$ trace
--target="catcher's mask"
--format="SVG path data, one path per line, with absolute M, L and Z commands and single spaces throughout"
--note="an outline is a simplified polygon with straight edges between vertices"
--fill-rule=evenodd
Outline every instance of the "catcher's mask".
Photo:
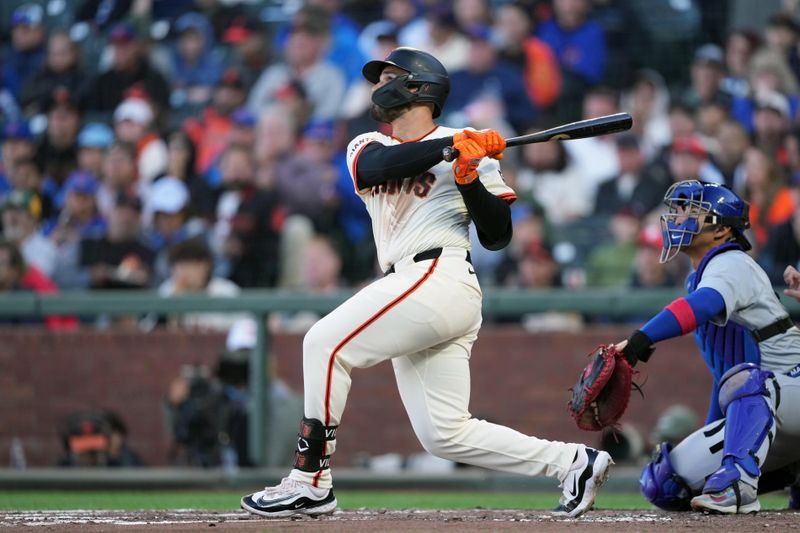
M 661 215 L 662 238 L 663 246 L 659 262 L 664 263 L 674 258 L 681 249 L 691 244 L 695 235 L 702 231 L 701 216 L 703 222 L 731 227 L 735 239 L 746 252 L 752 246 L 742 232 L 750 227 L 749 216 L 749 204 L 740 198 L 726 186 L 692 180 L 685 180 L 672 185 L 665 194 L 664 202 L 670 211 Z
M 382 71 L 390 65 L 406 71 L 406 75 L 399 76 L 390 82 L 376 90 L 372 95 L 372 102 L 381 107 L 388 109 L 405 105 L 414 102 L 430 102 L 434 104 L 433 118 L 440 115 L 450 89 L 450 84 L 448 74 L 444 66 L 433 56 L 425 52 L 409 47 L 399 47 L 392 51 L 386 59 L 382 61 L 378 60 L 370 61 L 362 68 L 363 77 L 374 84 L 378 83 Z

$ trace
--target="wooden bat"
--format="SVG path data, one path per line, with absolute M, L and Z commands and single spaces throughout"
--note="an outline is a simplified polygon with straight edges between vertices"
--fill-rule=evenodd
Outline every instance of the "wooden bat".
M 632 117 L 627 113 L 617 113 L 562 125 L 535 133 L 506 139 L 506 146 L 510 147 L 534 143 L 546 142 L 553 140 L 568 140 L 592 137 L 625 131 L 632 127 Z M 458 156 L 458 150 L 452 147 L 445 147 L 443 151 L 443 159 L 449 162 L 455 160 Z

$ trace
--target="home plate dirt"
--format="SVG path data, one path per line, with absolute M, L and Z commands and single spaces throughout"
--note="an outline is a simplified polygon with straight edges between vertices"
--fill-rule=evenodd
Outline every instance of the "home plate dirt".
M 483 509 L 461 510 L 403 510 L 363 509 L 340 511 L 322 518 L 260 519 L 240 511 L 220 512 L 185 510 L 157 511 L 42 511 L 0 512 L 0 531 L 123 531 L 127 533 L 160 531 L 179 532 L 209 531 L 217 532 L 274 531 L 379 532 L 456 531 L 460 532 L 509 531 L 525 530 L 541 532 L 564 531 L 673 531 L 677 530 L 784 531 L 800 528 L 800 512 L 770 511 L 744 516 L 717 516 L 694 513 L 674 513 L 634 510 L 593 511 L 578 519 L 555 518 L 542 511 L 487 510 Z

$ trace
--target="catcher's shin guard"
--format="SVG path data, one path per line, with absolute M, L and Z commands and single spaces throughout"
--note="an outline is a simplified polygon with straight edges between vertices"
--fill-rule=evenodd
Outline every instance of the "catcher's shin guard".
M 689 486 L 683 478 L 677 474 L 669 459 L 669 453 L 672 447 L 669 443 L 664 442 L 656 447 L 652 459 L 644 468 L 640 477 L 640 491 L 645 498 L 659 508 L 669 511 L 682 511 L 689 510 L 692 492 Z
M 720 492 L 728 488 L 736 481 L 741 480 L 755 487 L 760 473 L 759 465 L 765 458 L 775 430 L 774 406 L 768 400 L 771 394 L 767 384 L 775 377 L 772 372 L 762 370 L 752 363 L 743 363 L 733 367 L 721 377 L 719 394 L 720 408 L 725 414 L 725 430 L 722 466 L 709 477 L 703 489 L 704 493 Z
M 326 426 L 320 421 L 316 419 L 302 418 L 293 464 L 293 467 L 301 471 L 313 473 L 330 468 L 330 451 L 328 442 L 335 440 L 338 426 Z

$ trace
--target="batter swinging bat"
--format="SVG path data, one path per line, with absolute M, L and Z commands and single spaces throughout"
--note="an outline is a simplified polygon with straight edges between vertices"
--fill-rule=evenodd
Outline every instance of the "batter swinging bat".
M 553 140 L 567 140 L 591 137 L 620 132 L 630 129 L 632 125 L 632 117 L 627 113 L 618 113 L 566 124 L 531 134 L 506 139 L 506 146 L 509 147 L 527 144 L 545 142 Z M 458 157 L 458 151 L 452 147 L 445 147 L 443 151 L 443 159 L 449 163 Z

